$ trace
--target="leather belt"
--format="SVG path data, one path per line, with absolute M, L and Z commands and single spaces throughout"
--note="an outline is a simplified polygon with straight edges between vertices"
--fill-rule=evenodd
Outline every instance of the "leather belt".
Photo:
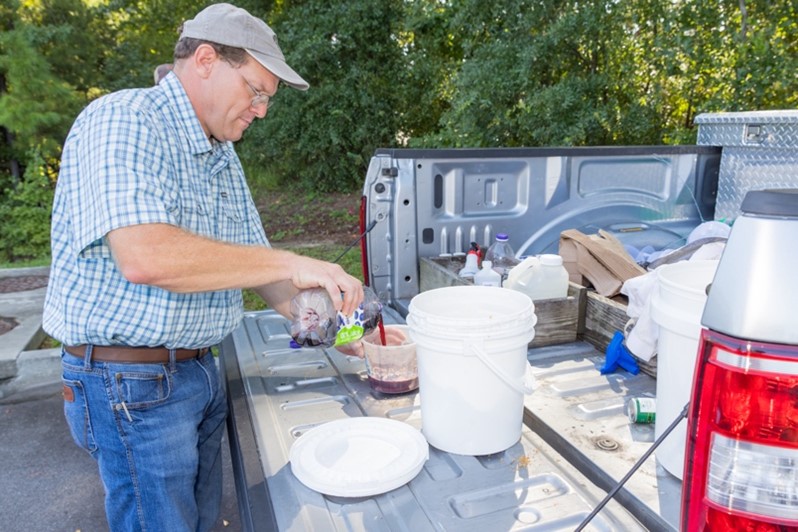
M 122 363 L 169 363 L 169 349 L 164 347 L 138 347 L 116 346 L 93 346 L 92 353 L 92 360 L 98 361 Z M 201 357 L 209 351 L 209 347 L 197 349 L 175 349 L 175 361 L 183 361 Z M 75 346 L 64 346 L 64 350 L 74 356 L 81 358 L 85 356 L 86 344 Z

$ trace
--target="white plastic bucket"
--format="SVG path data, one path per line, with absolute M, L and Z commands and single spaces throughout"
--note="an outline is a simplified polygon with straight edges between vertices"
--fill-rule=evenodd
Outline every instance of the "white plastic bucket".
M 407 318 L 411 338 L 415 341 L 418 362 L 422 431 L 428 442 L 440 450 L 463 455 L 486 455 L 506 450 L 521 438 L 524 395 L 532 392 L 534 381 L 526 356 L 528 344 L 533 338 L 536 320 L 533 301 L 523 293 L 498 287 L 476 286 L 456 286 L 436 289 L 419 294 L 412 299 Z
M 657 380 L 655 434 L 657 438 L 665 431 L 681 412 L 690 397 L 701 327 L 701 318 L 707 297 L 706 288 L 713 280 L 718 264 L 718 260 L 696 260 L 664 265 L 657 269 L 658 287 L 653 291 L 651 303 L 651 317 L 660 328 L 657 343 Z M 682 480 L 686 437 L 686 419 L 682 421 L 660 445 L 656 451 L 657 460 L 667 471 Z

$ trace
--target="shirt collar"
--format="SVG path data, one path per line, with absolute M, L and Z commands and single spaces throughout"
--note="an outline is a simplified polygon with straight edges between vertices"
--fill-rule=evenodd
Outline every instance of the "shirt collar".
M 190 146 L 191 152 L 196 155 L 209 152 L 213 150 L 213 146 L 204 131 L 193 107 L 178 77 L 171 71 L 158 85 L 163 89 L 177 116 L 180 127 L 184 130 Z

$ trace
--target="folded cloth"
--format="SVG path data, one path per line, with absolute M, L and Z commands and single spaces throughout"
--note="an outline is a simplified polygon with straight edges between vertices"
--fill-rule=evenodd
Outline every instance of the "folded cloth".
M 616 331 L 611 342 L 607 347 L 604 366 L 600 370 L 601 375 L 614 372 L 619 366 L 634 375 L 638 374 L 640 370 L 636 360 L 623 344 L 623 332 Z
M 657 352 L 658 327 L 651 317 L 650 301 L 653 291 L 659 287 L 657 272 L 653 271 L 644 275 L 627 280 L 621 289 L 621 293 L 628 296 L 627 315 L 635 320 L 635 325 L 628 334 L 626 341 L 626 347 L 639 358 L 646 362 L 650 361 Z

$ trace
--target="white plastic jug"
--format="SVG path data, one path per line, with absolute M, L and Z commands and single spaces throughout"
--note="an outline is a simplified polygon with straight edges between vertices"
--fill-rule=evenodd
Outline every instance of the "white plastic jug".
M 416 295 L 411 301 L 407 318 L 411 338 L 415 341 L 419 375 L 419 388 L 423 434 L 431 445 L 444 451 L 465 455 L 484 455 L 503 451 L 515 444 L 521 437 L 524 395 L 533 392 L 534 379 L 527 358 L 528 343 L 533 339 L 536 320 L 533 301 L 521 293 L 497 287 L 477 286 L 455 286 L 430 290 Z
M 514 286 L 521 274 L 527 270 L 539 264 L 539 260 L 537 256 L 530 256 L 525 258 L 522 262 L 511 269 L 508 274 L 503 286 L 506 288 L 514 288 Z
M 534 300 L 561 298 L 567 297 L 569 280 L 568 273 L 564 267 L 562 257 L 555 254 L 544 254 L 539 257 L 539 263 L 521 272 L 510 287 L 524 293 Z

